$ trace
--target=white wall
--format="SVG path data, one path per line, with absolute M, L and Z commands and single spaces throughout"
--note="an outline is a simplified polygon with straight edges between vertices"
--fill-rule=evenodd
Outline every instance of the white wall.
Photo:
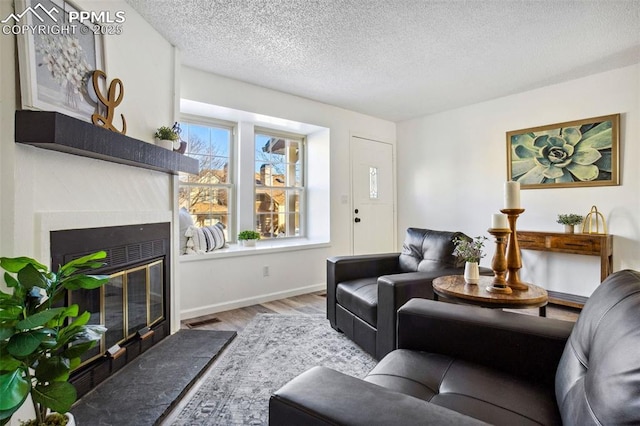
M 499 211 L 503 204 L 503 184 L 506 180 L 506 131 L 617 113 L 621 113 L 621 186 L 521 190 L 521 202 L 526 211 L 518 219 L 518 229 L 562 232 L 562 226 L 555 222 L 558 213 L 577 213 L 586 215 L 593 204 L 605 215 L 610 233 L 614 235 L 614 270 L 627 268 L 640 269 L 640 173 L 637 166 L 640 158 L 640 64 L 462 108 L 398 123 L 398 176 L 399 236 L 410 226 L 449 230 L 460 230 L 471 236 L 484 235 L 491 237 L 486 231 L 490 226 L 491 214 Z M 523 251 L 522 278 L 551 290 L 585 296 L 589 296 L 599 281 L 599 258 L 582 256 Z M 488 243 L 488 256 L 481 262 L 488 267 L 496 246 Z
M 32 256 L 48 264 L 48 247 L 42 236 L 50 229 L 67 229 L 97 226 L 121 225 L 131 223 L 171 221 L 175 207 L 174 178 L 164 173 L 40 149 L 14 142 L 14 111 L 20 108 L 15 43 L 15 36 L 1 34 L 0 42 L 0 197 L 2 201 L 0 216 L 0 256 Z M 121 35 L 104 36 L 107 79 L 121 78 L 126 89 L 122 104 L 116 110 L 117 114 L 124 114 L 127 120 L 127 135 L 151 143 L 156 128 L 162 125 L 170 125 L 174 122 L 175 86 L 174 48 L 155 31 L 131 8 L 123 1 L 104 1 L 82 0 L 75 3 L 84 10 L 97 11 L 124 11 L 126 18 Z M 0 1 L 0 16 L 4 17 L 13 11 L 12 1 Z M 176 315 L 173 326 L 180 325 Z M 30 415 L 26 411 L 22 418 Z M 174 295 L 174 302 L 180 295 Z
M 183 318 L 210 313 L 324 288 L 325 284 L 325 262 L 328 255 L 349 254 L 351 249 L 350 177 L 349 138 L 350 133 L 367 135 L 371 138 L 395 143 L 395 124 L 390 122 L 249 84 L 183 67 L 181 74 L 181 97 L 190 100 L 328 128 L 330 145 L 315 143 L 319 139 L 326 139 L 327 133 L 311 136 L 308 140 L 320 151 L 329 149 L 330 184 L 326 190 L 330 191 L 330 217 L 325 217 L 320 220 L 330 223 L 331 242 L 330 246 L 283 252 L 266 251 L 249 256 L 234 257 L 209 255 L 200 259 L 182 259 L 180 264 Z M 263 277 L 262 266 L 270 266 L 270 277 Z M 320 189 L 315 188 L 315 196 L 322 197 L 327 195 L 316 192 Z M 343 196 L 347 202 L 342 202 Z
M 5 256 L 14 254 L 13 248 L 14 184 L 16 169 L 14 158 L 15 145 L 14 140 L 14 115 L 16 107 L 17 85 L 15 74 L 16 65 L 14 59 L 17 55 L 15 44 L 15 36 L 0 35 L 0 42 L 0 201 L 1 205 L 0 212 L 0 253 Z M 0 1 L 0 14 L 3 18 L 13 12 L 12 2 Z
M 170 195 L 174 179 L 163 173 L 60 153 L 14 143 L 13 120 L 15 110 L 20 108 L 11 89 L 19 84 L 15 72 L 14 51 L 11 47 L 14 36 L 2 35 L 2 131 L 0 135 L 3 166 L 2 179 L 3 201 L 2 208 L 3 254 L 40 255 L 34 251 L 36 245 L 34 229 L 36 212 L 85 211 L 98 213 L 108 211 L 171 211 L 174 205 Z M 86 10 L 125 10 L 126 16 L 123 35 L 104 36 L 107 79 L 120 78 L 125 85 L 125 97 L 117 112 L 126 115 L 128 127 L 126 135 L 151 142 L 155 128 L 173 121 L 174 93 L 173 47 L 161 37 L 124 2 L 107 2 L 85 1 L 78 4 Z M 128 49 L 133 42 L 146 45 L 147 49 Z M 4 1 L 2 14 L 7 10 Z
M 174 177 L 166 174 L 139 168 L 45 150 L 14 142 L 14 112 L 21 107 L 18 100 L 19 84 L 14 44 L 15 36 L 2 34 L 0 43 L 2 60 L 0 66 L 1 82 L 0 122 L 2 126 L 0 138 L 2 214 L 0 224 L 3 256 L 26 255 L 48 262 L 48 246 L 42 237 L 47 225 L 60 226 L 64 229 L 86 226 L 124 225 L 143 219 L 158 221 L 171 221 L 175 202 L 173 195 Z M 127 120 L 127 135 L 151 143 L 156 127 L 173 123 L 174 115 L 174 48 L 154 30 L 132 9 L 124 2 L 82 1 L 78 5 L 85 10 L 124 10 L 126 18 L 121 35 L 109 35 L 104 37 L 107 79 L 121 78 L 125 89 L 124 100 L 116 110 L 117 114 L 124 114 Z M 6 16 L 13 9 L 2 1 L 1 15 Z M 130 49 L 133 43 L 146 46 L 146 49 Z M 68 213 L 65 220 L 60 219 L 62 212 Z M 111 218 L 119 223 L 110 223 Z

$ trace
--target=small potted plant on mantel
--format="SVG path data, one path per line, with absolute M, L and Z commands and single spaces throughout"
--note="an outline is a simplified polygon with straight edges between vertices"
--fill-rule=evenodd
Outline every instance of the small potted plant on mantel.
M 165 126 L 160 126 L 157 130 L 154 135 L 157 145 L 169 150 L 174 150 L 174 143 L 180 139 L 179 135 L 173 128 Z
M 454 256 L 465 260 L 464 279 L 467 284 L 478 284 L 479 280 L 479 265 L 480 259 L 486 255 L 483 252 L 484 244 L 487 238 L 483 236 L 479 236 L 473 239 L 461 238 L 457 237 L 453 240 L 455 247 Z
M 557 223 L 563 224 L 565 229 L 565 233 L 574 233 L 574 229 L 575 225 L 579 225 L 583 222 L 584 218 L 583 216 L 576 214 L 558 214 Z
M 241 231 L 238 235 L 238 239 L 243 246 L 250 247 L 255 246 L 256 241 L 260 239 L 260 235 L 258 232 L 251 230 L 243 230 L 245 231 Z
M 13 415 L 25 402 L 30 394 L 36 419 L 21 424 L 25 426 L 57 425 L 76 424 L 68 411 L 77 398 L 76 389 L 68 380 L 72 370 L 80 365 L 82 355 L 99 341 L 106 330 L 105 326 L 89 324 L 90 312 L 79 313 L 79 305 L 63 306 L 59 304 L 67 290 L 90 289 L 98 288 L 109 280 L 108 276 L 98 275 L 84 275 L 82 271 L 102 267 L 106 253 L 102 251 L 74 260 L 60 267 L 56 273 L 49 271 L 46 266 L 28 257 L 0 258 L 0 267 L 5 270 L 4 278 L 9 293 L 0 290 L 0 425 L 7 425 Z

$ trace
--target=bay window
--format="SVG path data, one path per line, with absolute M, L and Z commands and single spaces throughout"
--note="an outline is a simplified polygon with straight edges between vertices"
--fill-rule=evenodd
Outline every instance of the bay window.
M 236 243 L 239 231 L 252 230 L 259 232 L 263 247 L 277 248 L 301 244 L 301 241 L 285 241 L 300 238 L 325 241 L 328 237 L 328 160 L 326 147 L 330 141 L 328 129 L 308 124 L 285 120 L 183 100 L 181 104 L 181 140 L 187 142 L 186 154 L 200 161 L 198 175 L 180 174 L 178 188 L 179 206 L 188 209 L 196 226 L 201 227 L 222 223 L 225 227 L 226 242 Z M 234 247 L 226 255 L 243 250 L 242 246 Z M 309 204 L 317 207 L 311 209 Z

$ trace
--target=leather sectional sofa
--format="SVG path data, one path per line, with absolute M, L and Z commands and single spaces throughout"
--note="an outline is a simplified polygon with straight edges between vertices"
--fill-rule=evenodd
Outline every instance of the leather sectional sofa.
M 462 275 L 465 264 L 453 255 L 455 247 L 454 238 L 471 238 L 460 232 L 452 232 L 415 228 L 408 228 L 401 253 L 332 257 L 327 260 L 327 316 L 333 329 L 341 331 L 375 358 L 380 359 L 395 348 L 396 334 L 396 311 L 411 298 L 434 298 L 432 283 L 434 278 L 447 275 Z M 494 275 L 489 268 L 481 268 L 481 275 Z
M 509 312 L 416 299 L 410 301 L 398 311 L 398 348 L 383 358 L 364 380 L 321 367 L 315 367 L 294 379 L 271 396 L 269 413 L 271 425 L 396 425 L 443 424 L 552 425 L 603 425 L 640 424 L 640 272 L 625 270 L 610 275 L 594 292 L 585 305 L 576 323 Z

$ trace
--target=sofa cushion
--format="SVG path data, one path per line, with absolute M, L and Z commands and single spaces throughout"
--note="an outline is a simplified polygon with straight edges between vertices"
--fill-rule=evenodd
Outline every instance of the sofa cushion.
M 336 290 L 336 299 L 339 305 L 345 308 L 358 317 L 362 319 L 372 326 L 376 328 L 377 318 L 378 292 L 377 277 L 368 277 L 339 283 Z
M 611 275 L 594 291 L 583 308 L 563 353 L 556 377 L 556 394 L 562 417 L 565 422 L 573 424 L 636 424 L 640 419 L 640 347 L 640 273 L 636 271 L 624 270 Z
M 392 390 L 418 398 L 492 424 L 514 425 L 561 424 L 553 393 L 547 389 L 500 372 L 442 355 L 399 349 L 387 354 L 364 380 Z
M 404 394 L 394 392 L 328 368 L 316 366 L 296 377 L 273 394 L 269 402 L 269 426 L 313 426 L 344 425 L 358 426 L 423 425 L 440 425 L 457 426 L 470 425 L 487 426 L 486 423 Z
M 419 271 L 428 272 L 444 269 L 461 267 L 465 264 L 459 260 L 453 253 L 455 248 L 453 241 L 457 237 L 470 239 L 469 237 L 460 232 L 439 231 L 416 228 L 408 228 L 406 234 L 401 253 L 399 257 L 399 265 L 402 272 L 415 272 Z

